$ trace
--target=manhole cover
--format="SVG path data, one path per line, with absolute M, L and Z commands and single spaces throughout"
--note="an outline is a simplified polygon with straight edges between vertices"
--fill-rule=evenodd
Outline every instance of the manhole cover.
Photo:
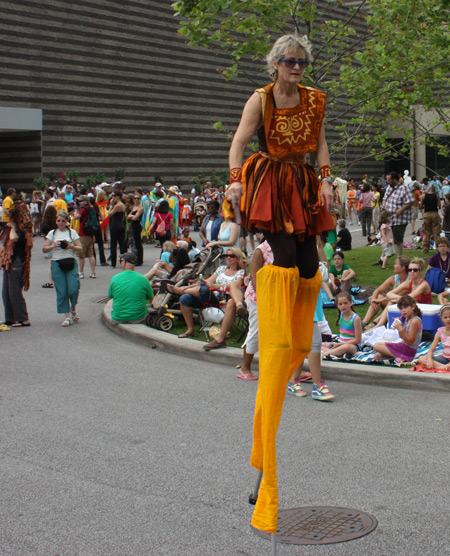
M 277 542 L 283 543 L 307 545 L 332 544 L 352 540 L 366 535 L 374 530 L 377 525 L 377 520 L 372 516 L 357 510 L 347 508 L 312 506 L 280 510 L 278 515 Z M 271 535 L 263 531 L 253 528 L 258 535 L 269 540 Z

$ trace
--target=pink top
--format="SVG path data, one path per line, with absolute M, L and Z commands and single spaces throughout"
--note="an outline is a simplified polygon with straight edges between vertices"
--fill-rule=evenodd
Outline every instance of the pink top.
M 372 199 L 376 196 L 374 196 L 373 192 L 369 191 L 370 192 L 365 192 L 361 193 L 360 198 L 362 207 L 372 207 Z
M 441 342 L 444 348 L 442 354 L 445 358 L 450 360 L 450 336 L 444 335 L 445 327 L 442 327 L 437 330 Z
M 273 253 L 271 248 L 266 240 L 255 248 L 261 250 L 262 256 L 263 254 L 264 266 L 273 263 Z M 246 300 L 249 300 L 255 304 L 257 303 L 256 294 L 254 290 L 252 282 L 250 281 L 246 289 L 244 296 Z
M 392 229 L 390 225 L 386 223 L 381 225 L 380 230 L 385 230 L 385 234 L 387 239 L 387 244 L 392 244 L 393 242 L 393 234 Z M 383 234 L 382 233 L 381 239 L 381 243 L 382 245 L 386 245 L 386 244 L 383 238 Z

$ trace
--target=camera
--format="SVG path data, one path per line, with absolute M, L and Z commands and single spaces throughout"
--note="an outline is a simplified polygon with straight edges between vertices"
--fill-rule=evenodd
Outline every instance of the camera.
M 68 242 L 66 240 L 62 240 L 61 242 L 60 240 L 60 248 L 62 249 L 66 249 L 68 245 Z

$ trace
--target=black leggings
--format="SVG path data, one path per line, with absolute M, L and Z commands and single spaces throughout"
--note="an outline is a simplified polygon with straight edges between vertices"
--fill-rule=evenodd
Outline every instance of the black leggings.
M 273 233 L 264 231 L 264 236 L 271 248 L 274 256 L 274 265 L 286 268 L 298 267 L 301 277 L 308 279 L 313 278 L 318 270 L 319 262 L 315 236 L 309 236 L 302 242 L 298 241 L 296 237 L 292 235 L 286 235 L 283 233 Z
M 127 249 L 125 233 L 125 229 L 121 229 L 117 230 L 113 229 L 110 229 L 110 244 L 111 264 L 112 268 L 116 266 L 117 258 L 117 243 L 119 245 L 120 254 L 126 253 Z

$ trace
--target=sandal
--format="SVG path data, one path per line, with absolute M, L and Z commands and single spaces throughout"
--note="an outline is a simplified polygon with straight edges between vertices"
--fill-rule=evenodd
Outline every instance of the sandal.
M 186 332 L 178 335 L 178 338 L 182 339 L 183 338 L 190 338 L 194 337 L 194 333 L 190 333 Z
M 244 373 L 240 374 L 237 374 L 236 377 L 243 380 L 249 381 L 253 381 L 258 380 L 258 377 L 254 375 L 251 373 Z
M 73 311 L 71 311 L 71 319 L 73 323 L 75 323 L 79 322 L 80 319 L 78 313 Z
M 71 319 L 69 317 L 67 318 L 62 322 L 61 326 L 64 327 L 69 327 L 72 323 Z
M 373 322 L 371 323 L 370 323 L 364 326 L 364 330 L 368 331 L 369 330 L 370 330 L 376 327 L 377 325 L 377 323 Z
M 29 322 L 15 322 L 17 323 L 13 323 L 11 326 L 15 328 L 23 327 L 27 327 L 31 326 L 31 323 Z
M 248 311 L 244 304 L 243 303 L 239 303 L 237 306 L 236 311 L 237 315 L 242 318 L 247 319 L 249 315 Z
M 43 285 L 42 284 L 42 288 L 54 288 L 54 284 L 52 282 L 48 282 Z

